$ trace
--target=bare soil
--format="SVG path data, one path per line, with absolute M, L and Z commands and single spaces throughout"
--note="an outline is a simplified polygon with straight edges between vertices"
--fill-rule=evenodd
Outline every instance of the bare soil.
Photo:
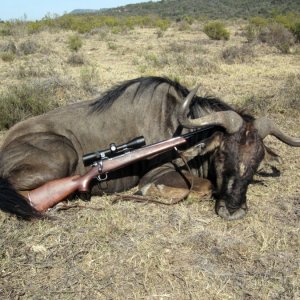
M 119 202 L 112 204 L 113 197 L 93 197 L 90 202 L 75 201 L 80 207 L 48 212 L 56 219 L 30 222 L 22 221 L 0 212 L 0 299 L 7 299 L 233 299 L 300 299 L 300 152 L 298 148 L 289 147 L 270 137 L 265 143 L 279 154 L 284 161 L 278 168 L 281 172 L 258 174 L 248 192 L 249 212 L 243 220 L 228 222 L 217 216 L 214 211 L 214 203 L 212 199 L 201 200 L 192 198 L 173 206 L 128 202 Z M 229 41 L 210 41 L 200 30 L 200 24 L 194 24 L 189 31 L 180 31 L 174 26 L 161 35 L 156 29 L 139 29 L 114 35 L 110 31 L 82 36 L 84 44 L 79 53 L 84 59 L 84 65 L 75 66 L 67 62 L 70 52 L 67 46 L 67 39 L 71 32 L 43 32 L 30 36 L 20 34 L 3 40 L 13 40 L 18 46 L 23 40 L 34 39 L 39 45 L 39 49 L 31 55 L 19 55 L 11 62 L 0 61 L 1 91 L 8 90 L 10 85 L 55 77 L 62 85 L 56 96 L 64 103 L 87 99 L 121 81 L 147 75 L 169 76 L 178 79 L 191 89 L 197 82 L 203 84 L 200 93 L 208 93 L 234 104 L 243 105 L 250 99 L 257 99 L 250 109 L 257 110 L 258 116 L 267 115 L 274 118 L 281 127 L 291 135 L 300 137 L 299 107 L 300 89 L 300 56 L 299 45 L 292 49 L 292 54 L 284 55 L 274 48 L 259 44 L 247 44 L 241 33 L 242 23 L 230 24 L 231 36 Z M 228 63 L 220 56 L 226 47 L 248 45 L 253 50 L 254 56 Z M 296 99 L 295 109 L 289 109 L 290 99 Z M 23 69 L 32 70 L 25 76 L 18 76 Z M 84 73 L 94 73 L 88 80 L 84 80 Z M 6 132 L 2 132 L 0 137 L 1 141 Z

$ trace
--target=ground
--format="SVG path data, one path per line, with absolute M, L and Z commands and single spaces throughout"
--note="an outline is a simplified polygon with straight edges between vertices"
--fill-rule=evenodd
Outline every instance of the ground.
M 7 299 L 236 299 L 300 299 L 300 150 L 285 145 L 272 137 L 265 142 L 282 157 L 283 162 L 273 176 L 258 173 L 248 192 L 249 212 L 244 219 L 236 221 L 225 221 L 214 213 L 214 202 L 210 199 L 200 200 L 192 198 L 173 206 L 119 201 L 112 205 L 113 197 L 93 197 L 91 202 L 76 201 L 81 207 L 49 212 L 56 219 L 30 222 L 20 220 L 0 212 L 0 299 Z M 285 131 L 294 136 L 300 136 L 299 110 L 300 84 L 300 51 L 298 45 L 291 49 L 291 54 L 281 54 L 277 49 L 258 43 L 248 44 L 242 33 L 243 22 L 228 23 L 231 33 L 230 41 L 210 41 L 201 30 L 201 24 L 195 24 L 189 29 L 182 31 L 174 25 L 165 32 L 145 28 L 114 34 L 107 29 L 96 32 L 92 35 L 82 35 L 83 45 L 78 54 L 84 61 L 83 65 L 75 65 L 68 62 L 71 54 L 67 46 L 67 41 L 72 32 L 53 32 L 45 31 L 30 36 L 19 33 L 11 37 L 5 37 L 3 41 L 13 40 L 17 47 L 24 41 L 33 41 L 39 45 L 35 53 L 27 55 L 17 54 L 12 62 L 0 61 L 1 91 L 8 91 L 11 84 L 18 84 L 25 81 L 31 84 L 37 81 L 56 80 L 61 85 L 54 94 L 62 103 L 77 101 L 90 98 L 121 81 L 147 75 L 170 76 L 191 88 L 200 83 L 199 95 L 211 94 L 233 104 L 245 107 L 261 116 L 266 114 L 274 119 Z M 228 61 L 222 57 L 223 50 L 232 47 L 247 47 L 250 51 L 241 51 L 240 56 Z M 6 135 L 3 130 L 0 140 Z

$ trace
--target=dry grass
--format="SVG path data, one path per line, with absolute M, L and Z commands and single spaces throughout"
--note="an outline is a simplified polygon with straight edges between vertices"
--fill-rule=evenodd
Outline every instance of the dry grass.
M 90 203 L 84 203 L 86 209 L 77 208 L 50 212 L 58 219 L 51 221 L 23 222 L 0 212 L 1 235 L 0 240 L 0 299 L 7 299 L 228 299 L 300 299 L 300 294 L 300 152 L 270 138 L 266 143 L 282 155 L 284 162 L 280 167 L 281 177 L 264 177 L 257 175 L 255 184 L 251 185 L 248 193 L 249 213 L 243 221 L 227 222 L 215 215 L 213 201 L 192 199 L 172 207 L 124 202 L 111 205 L 111 197 L 94 197 Z M 253 45 L 254 57 L 248 62 L 228 64 L 221 59 L 222 50 L 230 46 L 241 47 L 245 41 L 239 34 L 240 30 L 239 23 L 231 26 L 231 39 L 227 41 L 211 41 L 194 25 L 187 31 L 170 28 L 159 39 L 155 29 L 137 29 L 126 34 L 97 33 L 82 37 L 83 43 L 81 51 L 85 58 L 83 67 L 70 65 L 67 60 L 70 55 L 67 44 L 71 32 L 57 33 L 42 32 L 33 36 L 40 46 L 33 54 L 17 56 L 13 62 L 0 61 L 0 91 L 6 91 L 13 84 L 32 81 L 35 77 L 34 68 L 44 80 L 55 77 L 61 84 L 54 96 L 63 102 L 74 101 L 87 98 L 121 81 L 143 75 L 161 75 L 179 79 L 191 89 L 197 82 L 202 84 L 202 93 L 215 95 L 229 102 L 245 106 L 261 115 L 266 113 L 275 118 L 284 129 L 295 136 L 300 136 L 299 111 L 299 88 L 300 64 L 299 49 L 295 48 L 293 55 L 282 55 L 274 48 L 264 45 Z M 16 48 L 29 37 L 14 36 Z M 94 88 L 84 88 L 90 75 Z M 22 67 L 26 76 L 18 76 Z M 292 111 L 287 107 L 292 103 L 296 103 Z

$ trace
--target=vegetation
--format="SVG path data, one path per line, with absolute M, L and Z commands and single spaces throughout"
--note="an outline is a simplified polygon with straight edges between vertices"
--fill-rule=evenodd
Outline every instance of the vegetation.
M 37 50 L 39 46 L 36 42 L 31 39 L 28 39 L 20 43 L 18 48 L 19 52 L 20 53 L 25 55 L 34 54 Z
M 67 62 L 71 65 L 75 65 L 73 66 L 79 65 L 83 65 L 84 63 L 84 58 L 82 54 L 74 52 L 72 52 L 70 56 L 69 55 Z
M 222 22 L 216 21 L 212 22 L 210 22 L 205 25 L 203 30 L 206 35 L 207 33 L 207 36 L 214 40 L 228 40 L 230 36 L 230 35 L 229 31 L 225 28 L 225 26 Z
M 83 43 L 81 39 L 78 35 L 73 35 L 68 38 L 68 46 L 70 50 L 76 52 L 81 48 Z
M 254 51 L 252 47 L 248 45 L 244 45 L 240 46 L 232 46 L 225 48 L 222 52 L 221 56 L 224 60 L 225 62 L 229 64 L 236 63 L 242 63 L 251 61 L 251 60 L 254 56 Z
M 294 38 L 292 33 L 282 25 L 278 23 L 273 23 L 261 29 L 260 34 L 259 32 L 258 38 L 259 40 L 272 46 L 274 46 L 278 49 L 283 53 L 289 53 L 290 51 L 290 47 L 295 44 L 294 43 Z
M 283 53 L 289 53 L 291 48 L 295 42 L 299 42 L 300 28 L 300 14 L 292 13 L 284 15 L 275 15 L 271 18 L 256 17 L 250 18 L 248 26 L 245 29 L 245 35 L 248 41 L 251 42 L 257 40 L 275 47 Z
M 115 17 L 117 16 L 88 15 L 73 15 L 67 14 L 60 17 L 50 18 L 52 17 L 46 17 L 40 21 L 30 22 L 27 23 L 27 28 L 30 33 L 35 33 L 47 28 L 50 29 L 57 29 L 70 30 L 75 31 L 79 33 L 85 33 L 90 32 L 98 28 L 107 27 L 114 29 L 115 31 L 119 31 L 121 27 L 121 29 L 132 29 L 135 27 L 156 27 L 160 29 L 164 30 L 168 28 L 170 24 L 170 20 L 162 18 L 155 16 L 121 16 Z
M 247 18 L 253 16 L 260 16 L 269 17 L 275 14 L 291 12 L 300 12 L 300 2 L 293 0 L 246 0 L 242 1 L 230 0 L 187 0 L 183 1 L 179 0 L 161 0 L 163 1 L 153 2 L 151 1 L 143 3 L 127 5 L 122 7 L 99 11 L 98 14 L 107 15 L 123 16 L 150 15 L 157 15 L 164 18 L 181 19 L 187 16 L 195 18 L 214 19 L 243 18 Z
M 53 90 L 48 88 L 45 83 L 43 84 L 40 82 L 32 82 L 30 83 L 24 83 L 20 85 L 11 86 L 7 92 L 3 92 L 0 96 L 0 112 L 1 110 L 0 128 L 1 130 L 10 128 L 14 124 L 31 116 L 42 114 L 58 106 L 58 103 L 53 96 Z
M 10 52 L 0 52 L 0 56 L 3 61 L 6 62 L 10 62 L 14 60 L 15 58 L 15 54 Z

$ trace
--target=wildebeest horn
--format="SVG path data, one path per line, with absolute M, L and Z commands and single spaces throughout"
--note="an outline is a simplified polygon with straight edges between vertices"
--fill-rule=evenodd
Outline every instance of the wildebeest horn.
M 200 85 L 199 84 L 196 88 L 191 91 L 185 99 L 179 111 L 179 115 L 178 120 L 180 124 L 184 127 L 189 128 L 197 128 L 207 126 L 220 126 L 226 129 L 227 132 L 231 134 L 236 132 L 242 127 L 243 121 L 242 117 L 233 111 L 225 111 L 215 112 L 205 116 L 195 119 L 191 119 L 187 117 L 189 110 L 191 102 L 198 90 Z
M 298 147 L 300 147 L 300 138 L 294 138 L 289 136 L 282 132 L 276 124 L 271 120 L 266 117 L 262 117 L 262 118 L 255 120 L 254 125 L 258 132 L 259 136 L 263 139 L 268 135 L 272 135 L 279 139 L 281 141 L 291 146 Z

